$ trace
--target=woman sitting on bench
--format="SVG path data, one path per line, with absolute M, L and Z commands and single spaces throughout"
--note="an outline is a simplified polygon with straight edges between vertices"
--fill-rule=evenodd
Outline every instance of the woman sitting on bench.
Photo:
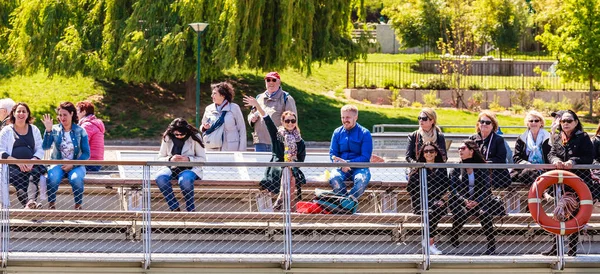
M 491 199 L 492 195 L 490 180 L 490 172 L 486 169 L 477 169 L 468 167 L 454 169 L 451 173 L 450 177 L 451 181 L 451 194 L 449 203 L 453 216 L 451 235 L 451 243 L 453 247 L 459 247 L 459 235 L 469 216 L 476 216 L 480 221 L 483 232 L 488 241 L 487 248 L 484 255 L 492 255 L 496 249 L 496 244 L 493 227 L 493 215 L 488 213 L 489 209 L 487 203 Z M 486 163 L 475 141 L 470 140 L 466 140 L 458 147 L 461 164 L 477 164 Z
M 204 162 L 206 158 L 204 146 L 202 142 L 200 132 L 183 118 L 175 118 L 170 124 L 164 133 L 162 139 L 158 160 L 162 161 L 177 162 Z M 179 204 L 173 192 L 171 181 L 173 179 L 177 179 L 186 203 L 186 209 L 189 213 L 195 211 L 194 190 L 194 181 L 198 179 L 202 179 L 203 173 L 201 166 L 188 167 L 184 166 L 168 166 L 161 169 L 157 174 L 156 183 L 163 195 L 171 211 L 180 211 Z
M 449 184 L 448 174 L 446 168 L 427 168 L 427 193 L 429 213 L 429 231 L 430 229 L 429 249 L 431 254 L 438 255 L 443 253 L 434 245 L 434 237 L 437 233 L 437 227 L 442 216 L 446 214 L 447 210 L 444 198 L 448 190 Z M 407 189 L 410 195 L 414 215 L 415 214 L 421 215 L 421 193 L 419 175 L 419 169 L 413 169 L 409 175 Z M 444 159 L 440 150 L 436 144 L 432 142 L 427 142 L 422 145 L 420 150 L 417 154 L 417 161 L 428 163 L 444 163 Z
M 247 106 L 255 107 L 258 112 L 262 115 L 267 127 L 272 143 L 272 157 L 270 162 L 304 162 L 306 155 L 305 143 L 300 134 L 300 130 L 297 124 L 297 117 L 295 113 L 290 111 L 285 111 L 281 116 L 281 122 L 282 126 L 278 127 L 276 126 L 269 115 L 268 116 L 254 97 L 244 96 L 243 100 Z M 260 187 L 272 193 L 279 195 L 273 207 L 274 210 L 280 210 L 283 203 L 281 188 L 282 167 L 268 167 L 263 178 L 260 183 Z M 292 173 L 290 187 L 290 193 L 296 193 L 296 197 L 292 197 L 291 206 L 293 211 L 296 202 L 301 200 L 301 185 L 306 183 L 305 177 L 299 168 L 295 167 L 291 169 Z

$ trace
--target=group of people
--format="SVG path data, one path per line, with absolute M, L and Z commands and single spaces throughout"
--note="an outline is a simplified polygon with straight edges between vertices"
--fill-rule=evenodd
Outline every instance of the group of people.
M 39 160 L 44 158 L 44 150 L 51 150 L 50 160 L 104 160 L 104 134 L 105 130 L 103 122 L 94 116 L 94 105 L 88 101 L 78 102 L 76 105 L 70 102 L 62 102 L 56 110 L 58 123 L 54 125 L 52 115 L 44 113 L 42 122 L 45 128 L 43 134 L 33 123 L 34 118 L 28 105 L 22 102 L 16 103 L 10 98 L 0 100 L 0 118 L 2 122 L 0 133 L 0 154 L 3 159 Z M 56 193 L 63 178 L 67 177 L 72 187 L 74 198 L 74 209 L 82 209 L 84 185 L 84 178 L 87 171 L 98 171 L 100 166 L 51 165 L 48 169 L 45 165 L 25 164 L 8 165 L 9 181 L 15 188 L 19 202 L 26 208 L 33 209 L 40 208 L 41 204 L 37 201 L 39 193 L 39 183 L 41 178 L 46 179 L 47 187 L 48 209 L 56 209 Z M 35 186 L 35 191 L 28 193 L 30 183 Z
M 233 102 L 234 90 L 231 84 L 224 82 L 213 84 L 211 96 L 213 103 L 206 107 L 201 128 L 197 129 L 182 118 L 175 119 L 163 134 L 159 155 L 159 159 L 171 162 L 202 162 L 206 160 L 205 151 L 246 151 L 246 127 L 240 106 Z M 253 129 L 252 134 L 255 151 L 272 153 L 271 162 L 304 162 L 306 155 L 306 148 L 298 123 L 299 119 L 294 98 L 281 88 L 281 76 L 276 72 L 270 72 L 264 77 L 266 90 L 255 97 L 244 96 L 243 103 L 251 109 L 247 117 L 248 124 Z M 330 150 L 330 158 L 332 162 L 340 163 L 357 162 L 369 162 L 372 154 L 373 146 L 370 131 L 358 124 L 358 109 L 352 105 L 345 105 L 340 111 L 342 125 L 333 132 Z M 156 181 L 171 211 L 180 211 L 179 203 L 174 195 L 171 180 L 176 179 L 184 197 L 187 211 L 194 211 L 194 180 L 202 179 L 202 171 L 200 167 L 187 167 L 178 164 L 170 167 L 164 167 L 158 174 Z M 359 168 L 341 167 L 332 171 L 329 181 L 335 193 L 356 200 L 364 193 L 371 176 L 368 168 Z M 280 209 L 283 202 L 281 195 L 281 180 L 283 171 L 281 167 L 268 167 L 260 184 L 261 189 L 276 199 L 273 205 L 274 210 Z M 291 189 L 294 194 L 292 204 L 301 200 L 301 186 L 307 181 L 300 168 L 294 167 L 291 171 Z M 348 192 L 345 184 L 345 180 L 354 180 L 353 188 Z
M 496 133 L 499 127 L 498 120 L 492 111 L 483 111 L 479 114 L 476 126 L 477 133 L 458 145 L 459 163 L 471 164 L 480 163 L 502 163 L 513 162 L 519 164 L 552 164 L 558 169 L 570 170 L 576 165 L 600 163 L 600 124 L 592 141 L 584 129 L 576 113 L 570 110 L 552 112 L 552 124 L 549 131 L 544 129 L 545 119 L 541 113 L 533 110 L 526 114 L 524 123 L 527 128 L 517 139 L 511 159 L 507 159 L 507 146 L 502 136 Z M 510 170 L 506 169 L 485 169 L 464 167 L 448 171 L 444 168 L 427 168 L 427 195 L 431 237 L 429 241 L 429 249 L 432 254 L 443 254 L 434 244 L 434 237 L 437 233 L 436 229 L 440 219 L 449 210 L 452 214 L 452 228 L 450 234 L 450 244 L 456 248 L 459 244 L 460 231 L 469 216 L 475 216 L 480 220 L 482 231 L 488 242 L 485 254 L 493 254 L 496 250 L 496 243 L 494 235 L 493 218 L 497 210 L 492 193 L 492 189 L 506 187 L 515 182 L 531 185 L 545 170 L 527 168 Z M 443 163 L 447 161 L 447 150 L 444 136 L 437 124 L 437 115 L 433 109 L 424 108 L 418 116 L 419 128 L 408 136 L 408 144 L 406 154 L 406 162 Z M 421 188 L 419 174 L 416 169 L 409 174 L 408 191 L 410 195 L 414 214 L 421 214 Z M 600 197 L 598 188 L 589 169 L 573 169 L 572 172 L 580 177 L 590 189 L 596 198 Z M 577 255 L 578 233 L 569 235 L 569 248 L 568 255 L 573 256 Z M 541 253 L 545 255 L 556 254 L 557 247 L 556 243 L 548 250 Z M 548 199 L 552 199 L 552 193 L 549 191 L 543 195 Z M 566 186 L 563 191 L 574 192 Z

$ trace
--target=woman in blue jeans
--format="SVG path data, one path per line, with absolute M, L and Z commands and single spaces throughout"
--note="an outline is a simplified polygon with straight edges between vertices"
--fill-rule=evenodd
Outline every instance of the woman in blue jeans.
M 44 139 L 42 145 L 43 150 L 47 150 L 53 147 L 51 158 L 53 160 L 88 160 L 90 156 L 90 150 L 87 133 L 83 128 L 77 125 L 78 118 L 74 104 L 70 102 L 62 102 L 57 109 L 57 117 L 59 124 L 53 126 L 53 120 L 50 114 L 43 115 L 43 123 L 45 127 Z M 53 165 L 48 172 L 47 189 L 49 209 L 56 209 L 56 195 L 59 185 L 63 178 L 67 177 L 72 187 L 74 198 L 74 209 L 78 210 L 82 209 L 84 186 L 84 178 L 86 174 L 85 165 Z
M 163 161 L 178 162 L 205 162 L 205 150 L 198 130 L 182 118 L 176 118 L 168 127 L 163 135 L 159 155 L 159 160 Z M 156 183 L 164 196 L 167 203 L 171 211 L 180 211 L 179 204 L 173 192 L 171 181 L 173 179 L 177 179 L 186 203 L 186 210 L 190 212 L 195 211 L 194 196 L 194 180 L 202 178 L 202 170 L 200 166 L 187 167 L 185 166 L 167 166 L 159 171 L 156 178 Z

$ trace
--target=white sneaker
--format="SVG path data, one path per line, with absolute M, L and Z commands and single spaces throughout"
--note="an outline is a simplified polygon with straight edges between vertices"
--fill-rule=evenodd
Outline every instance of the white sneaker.
M 443 252 L 436 247 L 435 244 L 431 244 L 433 245 L 429 245 L 429 248 L 430 254 L 435 255 L 442 255 Z

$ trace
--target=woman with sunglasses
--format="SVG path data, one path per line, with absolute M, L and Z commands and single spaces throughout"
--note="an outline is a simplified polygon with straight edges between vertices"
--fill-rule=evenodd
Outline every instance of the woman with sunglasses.
M 490 183 L 490 177 L 487 169 L 467 167 L 452 170 L 450 176 L 450 190 L 451 192 L 449 202 L 453 220 L 450 242 L 454 248 L 459 246 L 459 235 L 469 216 L 476 216 L 480 221 L 483 232 L 487 239 L 487 249 L 484 254 L 489 255 L 493 254 L 496 249 L 496 244 L 493 226 L 493 215 L 487 212 L 495 210 L 489 207 L 487 202 L 491 200 L 492 194 Z M 465 140 L 459 147 L 460 163 L 468 165 L 486 163 L 486 162 L 479 150 L 478 145 L 472 140 Z
M 437 226 L 442 216 L 446 214 L 446 204 L 444 198 L 449 186 L 449 180 L 446 168 L 427 168 L 427 194 L 429 209 L 429 231 L 430 229 L 429 249 L 431 254 L 438 255 L 443 253 L 434 245 L 434 236 L 437 235 Z M 413 213 L 421 215 L 421 196 L 419 174 L 419 169 L 413 169 L 409 175 L 407 189 L 410 195 Z M 417 155 L 418 162 L 425 163 L 444 163 L 442 156 L 437 144 L 430 142 L 425 142 Z
M 547 156 L 551 149 L 550 140 L 551 134 L 544 129 L 545 122 L 542 114 L 534 110 L 527 112 L 524 122 L 527 129 L 523 134 L 518 137 L 515 146 L 513 158 L 514 163 L 519 164 L 542 164 L 549 163 Z M 510 174 L 512 182 L 519 182 L 530 186 L 543 171 L 534 169 L 514 169 Z
M 594 146 L 587 133 L 583 131 L 583 128 L 577 114 L 571 110 L 566 110 L 560 114 L 560 123 L 558 127 L 558 133 L 554 137 L 552 147 L 548 156 L 550 163 L 554 165 L 557 169 L 569 170 L 582 179 L 588 186 L 594 197 L 596 186 L 593 182 L 590 169 L 572 169 L 574 165 L 579 165 L 592 164 L 594 157 Z M 570 256 L 576 256 L 579 237 L 577 232 L 569 235 L 568 240 L 569 250 L 567 254 Z M 542 252 L 543 255 L 556 255 L 557 249 L 556 240 L 548 251 Z M 566 193 L 575 193 L 572 188 L 565 186 L 563 190 Z M 550 195 L 554 195 L 554 188 L 550 188 L 548 192 Z M 577 211 L 570 213 L 576 215 Z
M 496 133 L 498 129 L 498 121 L 495 114 L 491 111 L 485 110 L 480 113 L 478 117 L 478 121 L 476 125 L 476 129 L 477 133 L 471 136 L 469 139 L 474 140 L 487 163 L 506 164 L 507 162 L 507 152 L 504 139 Z M 512 183 L 508 169 L 490 169 L 491 175 L 492 187 L 499 188 L 507 187 Z
M 408 146 L 406 152 L 406 161 L 410 163 L 417 162 L 417 152 L 420 151 L 424 143 L 431 142 L 436 144 L 439 149 L 443 161 L 446 162 L 447 158 L 447 150 L 444 136 L 441 130 L 437 125 L 437 114 L 433 109 L 424 107 L 417 118 L 419 122 L 419 129 L 408 135 Z
M 291 111 L 286 111 L 281 114 L 281 126 L 277 127 L 269 115 L 267 115 L 255 98 L 248 96 L 244 96 L 243 100 L 247 106 L 251 106 L 257 110 L 263 118 L 267 127 L 271 139 L 272 147 L 272 157 L 270 162 L 304 162 L 306 155 L 305 143 L 300 134 L 300 130 L 297 124 L 297 115 Z M 280 210 L 283 202 L 281 198 L 281 185 L 282 167 L 268 167 L 263 178 L 260 183 L 261 188 L 266 190 L 271 193 L 279 195 L 273 207 L 274 210 Z M 301 185 L 306 183 L 305 176 L 299 168 L 293 166 L 292 171 L 291 193 L 296 193 L 296 196 L 292 198 L 291 205 L 294 206 L 297 201 L 301 200 Z
M 204 145 L 201 139 L 200 132 L 192 125 L 182 118 L 175 118 L 169 125 L 163 135 L 159 153 L 158 160 L 162 161 L 177 162 L 205 162 L 206 159 Z M 168 166 L 161 169 L 158 173 L 156 179 L 156 183 L 163 195 L 171 211 L 180 211 L 179 204 L 173 192 L 171 180 L 176 178 L 186 203 L 186 209 L 189 213 L 195 211 L 194 190 L 194 181 L 203 178 L 203 172 L 200 166 Z

